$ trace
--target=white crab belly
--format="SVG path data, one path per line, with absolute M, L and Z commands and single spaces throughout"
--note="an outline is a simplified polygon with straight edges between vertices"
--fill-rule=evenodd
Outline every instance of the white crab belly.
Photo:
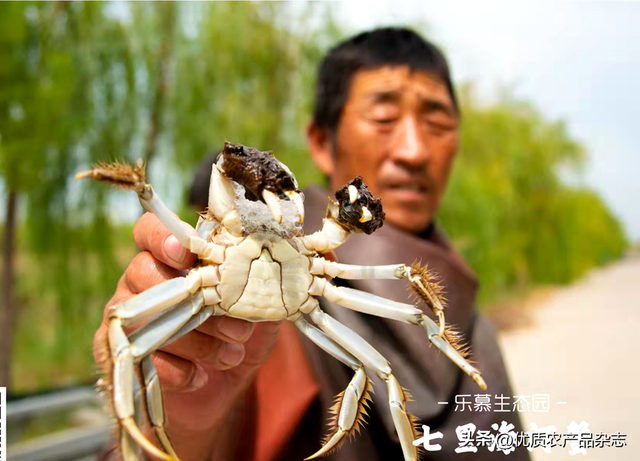
M 283 302 L 281 284 L 281 266 L 272 260 L 266 248 L 258 259 L 252 262 L 245 288 L 239 299 L 229 310 L 229 315 L 252 319 L 257 319 L 279 320 L 287 317 L 288 313 Z
M 308 270 L 309 264 L 308 258 L 299 254 L 284 240 L 276 242 L 261 241 L 255 237 L 250 237 L 241 244 L 227 250 L 227 260 L 224 265 L 221 283 L 218 289 L 222 298 L 221 307 L 228 312 L 229 316 L 257 321 L 266 321 L 283 320 L 296 313 L 309 296 L 308 290 L 313 278 Z

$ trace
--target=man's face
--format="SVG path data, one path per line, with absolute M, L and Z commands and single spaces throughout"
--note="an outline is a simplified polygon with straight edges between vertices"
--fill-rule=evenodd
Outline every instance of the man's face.
M 347 101 L 334 139 L 325 144 L 324 153 L 315 149 L 311 141 L 312 155 L 324 173 L 330 177 L 332 189 L 336 190 L 353 177 L 362 174 L 372 193 L 381 198 L 388 222 L 412 232 L 419 232 L 426 229 L 436 212 L 444 192 L 458 145 L 458 118 L 446 86 L 440 79 L 421 71 L 410 72 L 409 67 L 399 66 L 360 71 L 354 76 Z

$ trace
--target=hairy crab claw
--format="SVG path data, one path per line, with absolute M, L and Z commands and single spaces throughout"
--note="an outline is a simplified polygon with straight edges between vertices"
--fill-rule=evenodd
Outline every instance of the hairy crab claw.
M 382 226 L 384 222 L 385 216 L 380 199 L 372 195 L 365 184 L 361 174 L 349 182 L 336 192 L 336 197 L 337 201 L 331 201 L 328 211 L 328 216 L 334 219 L 347 230 L 355 232 L 363 232 L 369 235 Z
M 275 158 L 269 151 L 265 152 L 239 144 L 235 145 L 226 141 L 224 147 L 217 161 L 217 165 L 224 175 L 245 188 L 245 198 L 252 201 L 260 201 L 267 205 L 277 223 L 282 224 L 282 211 L 280 200 L 288 199 L 295 204 L 299 215 L 299 224 L 303 223 L 305 215 L 303 201 L 303 197 L 293 174 L 288 167 Z
M 328 437 L 322 447 L 307 460 L 328 454 L 359 430 L 364 417 L 371 385 L 367 369 L 386 382 L 389 408 L 405 461 L 417 461 L 418 455 L 414 442 L 418 435 L 406 406 L 409 397 L 392 373 L 391 363 L 363 338 L 322 310 L 318 298 L 322 297 L 344 308 L 421 327 L 427 335 L 427 339 L 482 388 L 487 389 L 478 369 L 467 361 L 469 351 L 460 342 L 462 338 L 445 325 L 443 290 L 436 275 L 425 266 L 398 264 L 371 266 L 348 265 L 327 260 L 322 255 L 344 244 L 352 233 L 372 233 L 383 224 L 384 216 L 381 201 L 370 193 L 360 176 L 344 185 L 329 202 L 322 229 L 309 235 L 289 229 L 298 214 L 303 219 L 303 199 L 292 172 L 268 152 L 227 143 L 216 165 L 212 167 L 207 217 L 200 216 L 196 235 L 192 235 L 145 181 L 144 167 L 121 164 L 103 164 L 77 175 L 77 179 L 92 178 L 135 191 L 143 207 L 154 214 L 184 247 L 198 256 L 199 263 L 185 275 L 168 280 L 110 308 L 108 332 L 100 348 L 102 358 L 97 361 L 104 374 L 100 386 L 109 396 L 110 405 L 119 425 L 122 459 L 132 461 L 138 457 L 138 446 L 153 457 L 168 461 L 179 461 L 165 428 L 167 422 L 162 401 L 162 389 L 151 355 L 164 345 L 174 342 L 212 317 L 225 316 L 252 321 L 290 321 L 311 341 L 353 370 L 354 374 L 349 386 L 336 399 Z M 330 283 L 325 276 L 348 280 L 406 280 L 419 301 L 439 317 L 436 323 L 416 304 L 402 303 L 355 289 Z M 150 441 L 138 425 L 138 421 L 147 423 L 157 442 Z M 136 380 L 140 385 L 140 394 L 133 391 Z M 288 199 L 294 204 L 281 206 L 282 202 Z M 135 325 L 140 326 L 129 335 L 128 330 Z M 273 225 L 272 216 L 283 225 Z

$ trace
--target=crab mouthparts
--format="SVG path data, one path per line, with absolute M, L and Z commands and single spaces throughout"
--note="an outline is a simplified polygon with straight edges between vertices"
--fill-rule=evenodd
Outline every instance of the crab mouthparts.
M 262 193 L 262 197 L 265 203 L 269 208 L 275 220 L 278 224 L 282 224 L 282 209 L 280 200 L 276 194 L 270 190 L 264 189 Z M 297 191 L 284 191 L 285 195 L 294 203 L 298 211 L 299 219 L 298 224 L 303 224 L 305 213 L 302 197 Z

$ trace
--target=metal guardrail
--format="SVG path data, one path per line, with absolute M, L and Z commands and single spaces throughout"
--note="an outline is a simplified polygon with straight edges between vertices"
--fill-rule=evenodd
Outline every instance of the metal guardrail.
M 64 410 L 77 406 L 85 404 L 98 402 L 96 393 L 93 387 L 89 386 L 60 391 L 40 396 L 30 397 L 12 402 L 8 402 L 6 414 L 7 424 L 18 419 L 22 419 L 46 413 Z
M 109 427 L 100 426 L 96 427 L 71 429 L 35 440 L 9 446 L 7 451 L 8 461 L 60 461 L 77 460 L 90 456 L 94 458 L 106 444 L 112 431 Z
M 88 427 L 74 428 L 51 434 L 31 440 L 7 446 L 7 461 L 71 461 L 76 460 L 89 461 L 95 458 L 110 438 L 111 430 L 107 421 L 103 424 L 93 424 Z M 44 414 L 60 412 L 87 405 L 99 404 L 99 400 L 95 391 L 91 386 L 85 386 L 27 398 L 7 403 L 6 416 L 7 427 Z

